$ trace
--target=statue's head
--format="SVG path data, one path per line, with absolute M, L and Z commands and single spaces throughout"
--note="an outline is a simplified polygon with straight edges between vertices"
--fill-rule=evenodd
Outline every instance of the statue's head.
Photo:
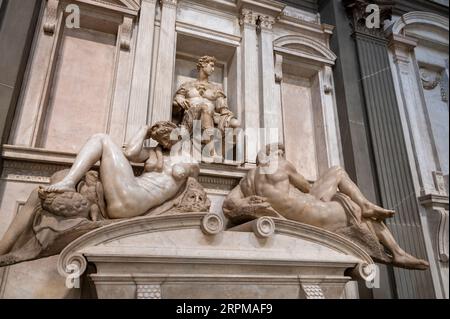
M 160 121 L 162 122 L 158 122 L 151 127 L 150 132 L 150 137 L 157 142 L 164 148 L 169 150 L 174 145 L 178 142 L 178 139 L 172 140 L 171 137 L 173 130 L 177 129 L 177 125 L 173 123 L 168 121 Z
M 215 69 L 215 65 L 216 61 L 217 61 L 215 57 L 207 56 L 202 56 L 198 61 L 197 66 L 197 70 L 200 72 L 202 72 L 208 76 L 212 75 Z
M 274 144 L 270 144 L 266 145 L 265 150 L 262 150 L 258 153 L 256 161 L 257 165 L 264 165 L 269 163 L 271 159 L 284 158 L 285 156 L 285 148 L 284 144 L 280 143 L 272 143 Z

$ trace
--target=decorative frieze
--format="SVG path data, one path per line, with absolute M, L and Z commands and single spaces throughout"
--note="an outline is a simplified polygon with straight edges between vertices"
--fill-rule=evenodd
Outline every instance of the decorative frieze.
M 56 172 L 60 170 L 66 169 L 67 167 L 60 165 L 52 164 L 48 164 L 28 162 L 10 161 L 5 161 L 3 166 L 3 170 L 1 176 L 1 180 L 2 180 L 31 183 L 44 184 L 48 184 L 50 181 L 50 177 Z
M 301 286 L 303 291 L 304 291 L 306 298 L 307 299 L 325 299 L 325 297 L 322 290 L 320 286 L 315 284 L 302 284 Z
M 136 298 L 139 299 L 161 299 L 161 289 L 160 285 L 137 285 L 137 289 Z

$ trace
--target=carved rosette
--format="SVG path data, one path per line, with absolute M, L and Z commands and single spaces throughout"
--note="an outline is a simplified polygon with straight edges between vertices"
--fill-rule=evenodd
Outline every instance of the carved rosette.
M 56 29 L 56 27 L 58 19 L 58 14 L 59 0 L 48 0 L 46 7 L 46 8 L 43 27 L 45 33 L 49 35 L 53 35 Z
M 258 25 L 261 30 L 272 30 L 273 26 L 274 25 L 276 21 L 275 18 L 274 18 L 270 16 L 261 15 L 259 16 Z
M 240 25 L 251 25 L 256 26 L 258 21 L 258 14 L 253 12 L 252 10 L 246 9 L 241 10 Z
M 368 35 L 384 38 L 384 21 L 391 19 L 394 5 L 395 5 L 394 1 L 386 0 L 344 0 L 343 3 L 347 11 L 347 13 L 351 21 L 351 25 L 355 32 L 359 32 Z M 367 28 L 366 20 L 374 11 L 368 10 L 369 5 L 377 5 L 379 9 L 380 21 L 380 27 Z

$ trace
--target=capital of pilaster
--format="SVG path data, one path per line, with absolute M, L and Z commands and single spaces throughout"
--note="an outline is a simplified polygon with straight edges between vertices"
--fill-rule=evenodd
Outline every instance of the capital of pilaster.
M 343 3 L 347 11 L 347 13 L 351 21 L 351 24 L 355 32 L 362 33 L 373 37 L 384 38 L 384 21 L 391 19 L 395 2 L 391 0 L 344 0 Z
M 242 9 L 240 19 L 240 24 L 243 25 L 251 25 L 256 26 L 258 21 L 258 14 L 248 9 Z
M 409 53 L 414 50 L 417 45 L 417 40 L 400 35 L 392 34 L 389 39 L 389 47 L 392 51 L 394 55 L 394 62 L 399 63 L 408 64 L 410 61 Z
M 274 17 L 262 15 L 259 16 L 258 24 L 261 29 L 270 30 L 272 30 L 273 26 L 274 25 L 276 21 Z
M 178 0 L 160 0 L 161 5 L 163 6 L 167 6 L 176 7 L 178 3 Z

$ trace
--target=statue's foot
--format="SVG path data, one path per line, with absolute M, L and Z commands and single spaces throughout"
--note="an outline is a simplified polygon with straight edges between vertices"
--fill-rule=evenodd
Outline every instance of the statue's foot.
M 385 209 L 373 204 L 368 204 L 363 207 L 362 212 L 363 217 L 368 218 L 382 219 L 383 220 L 388 218 L 392 218 L 395 214 L 395 211 Z
M 427 261 L 420 259 L 417 258 L 405 253 L 406 254 L 399 255 L 395 255 L 393 259 L 393 264 L 400 267 L 408 269 L 422 270 L 426 270 L 429 268 L 429 264 Z
M 70 181 L 61 181 L 61 182 L 54 184 L 44 188 L 44 191 L 50 193 L 59 193 L 70 192 L 74 192 L 76 191 L 75 186 L 75 184 Z

